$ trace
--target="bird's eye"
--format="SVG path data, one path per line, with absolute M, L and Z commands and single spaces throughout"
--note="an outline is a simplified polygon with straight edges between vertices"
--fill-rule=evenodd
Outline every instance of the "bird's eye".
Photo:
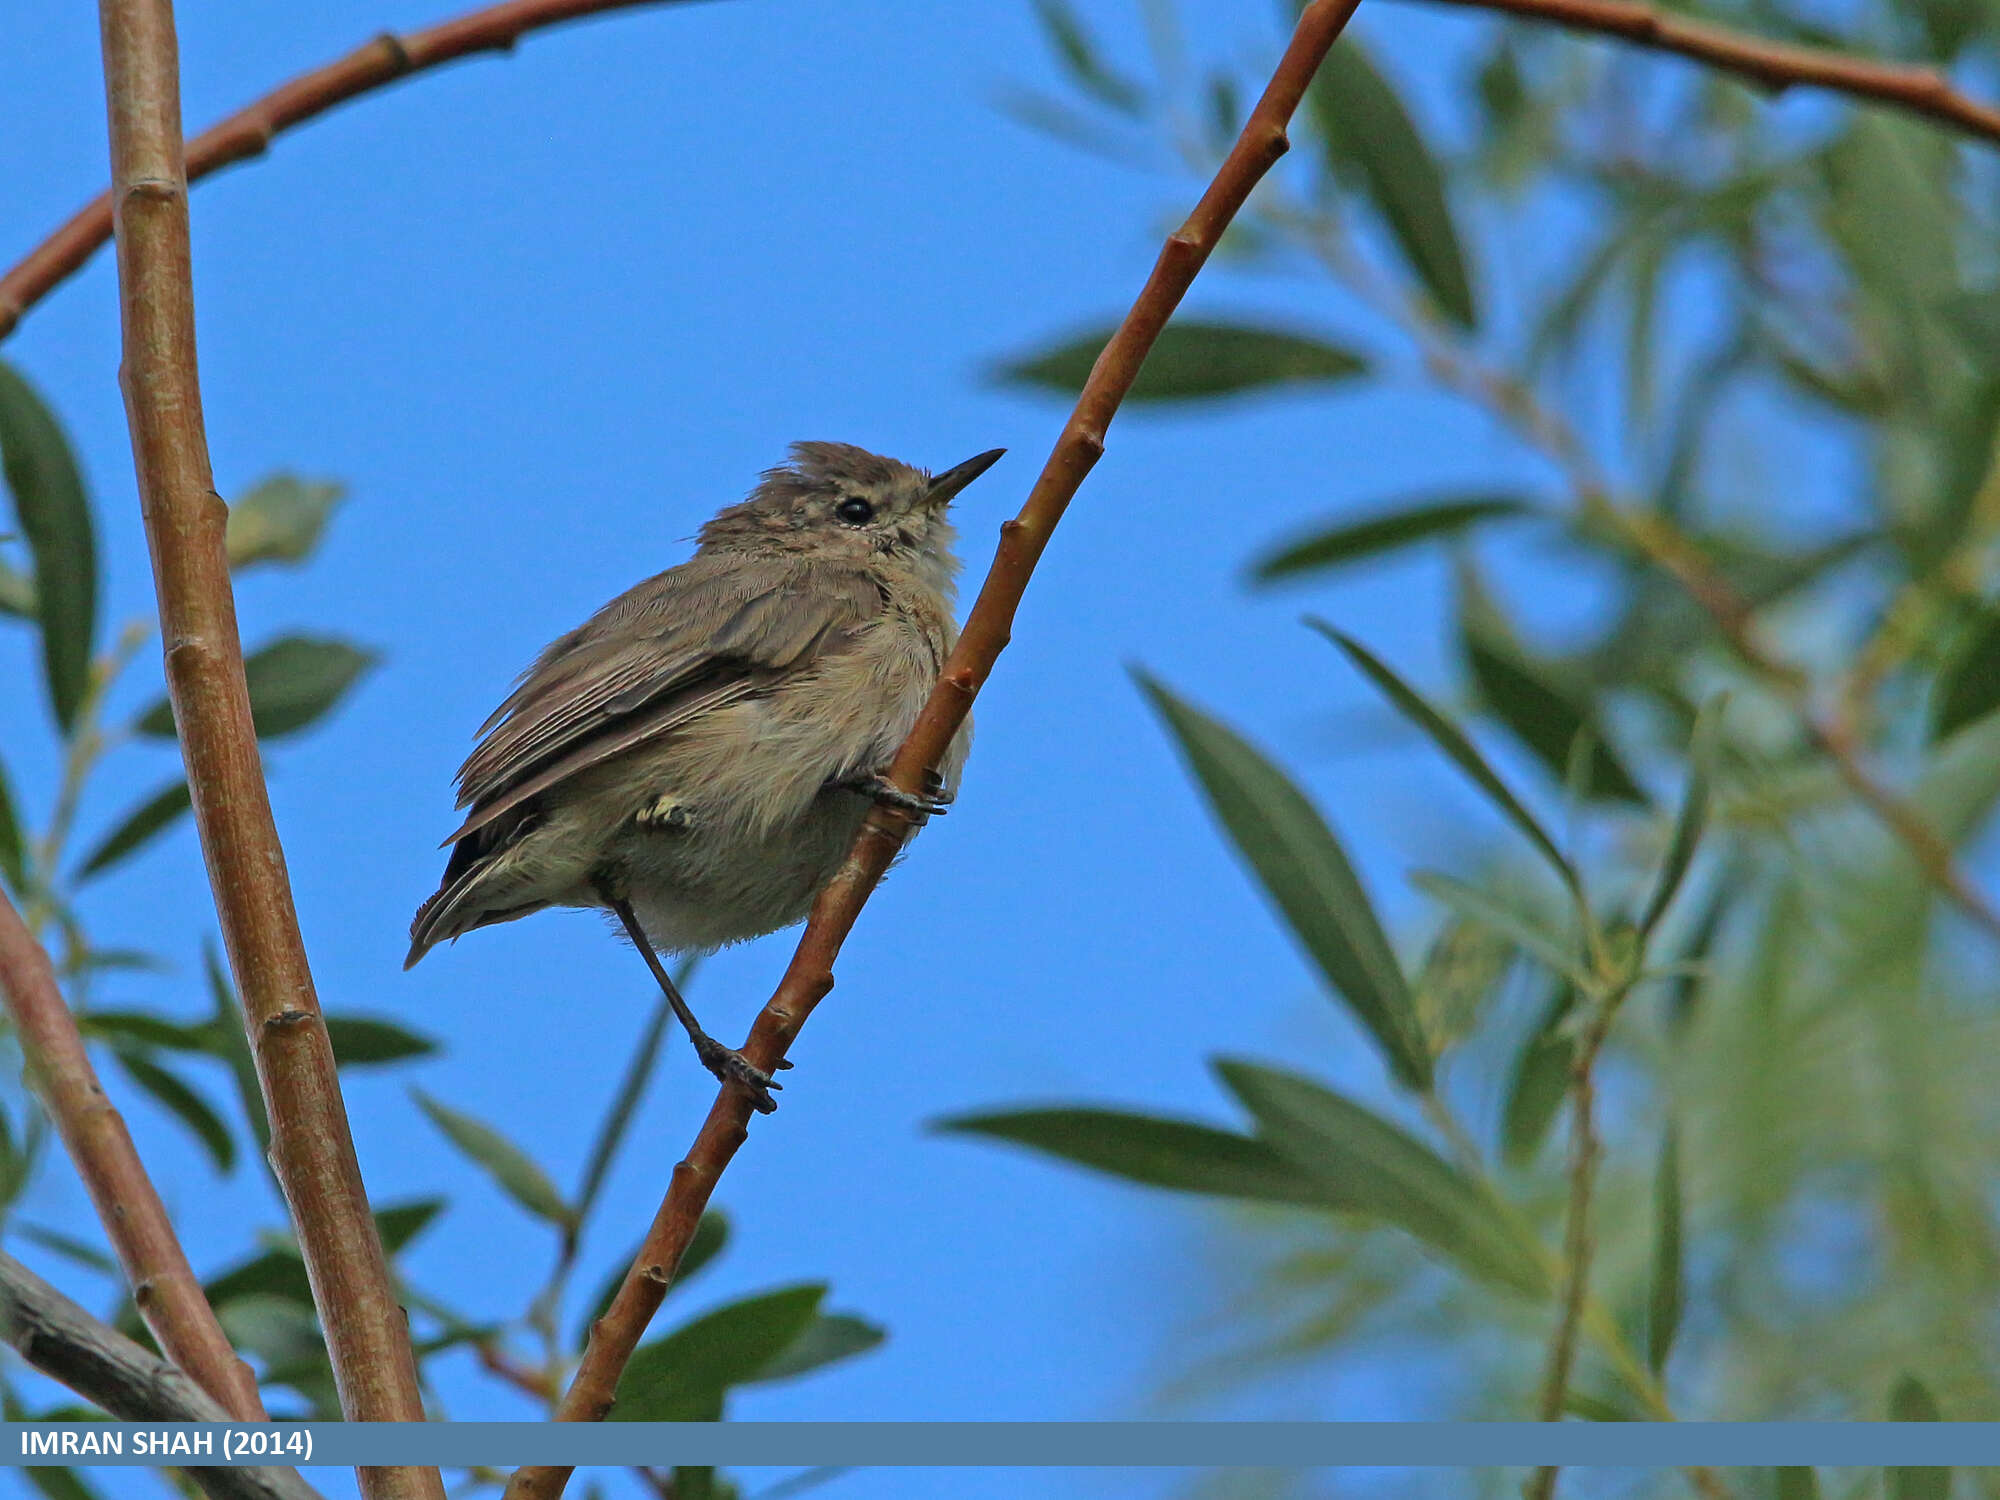
M 836 513 L 840 519 L 851 525 L 862 525 L 871 520 L 874 514 L 874 508 L 867 500 L 856 497 L 852 497 L 842 501 L 836 508 Z

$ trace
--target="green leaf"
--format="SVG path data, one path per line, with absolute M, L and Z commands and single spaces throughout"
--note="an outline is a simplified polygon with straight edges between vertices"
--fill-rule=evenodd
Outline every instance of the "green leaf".
M 46 679 L 57 723 L 68 734 L 88 693 L 94 647 L 97 581 L 94 528 L 83 480 L 72 449 L 52 411 L 18 371 L 0 361 L 0 463 L 34 563 L 34 589 Z
M 343 641 L 293 635 L 282 637 L 258 649 L 246 659 L 245 666 L 255 730 L 260 738 L 277 738 L 308 726 L 328 713 L 378 657 Z M 135 722 L 137 732 L 167 739 L 176 734 L 171 703 L 162 697 Z
M 1642 938 L 1650 935 L 1673 901 L 1692 862 L 1707 821 L 1717 742 L 1727 697 L 1719 695 L 1701 708 L 1691 738 L 1688 778 L 1683 797 L 1652 895 L 1637 927 Z
M 1337 40 L 1312 82 L 1308 98 L 1332 172 L 1366 192 L 1404 256 L 1438 308 L 1462 328 L 1473 328 L 1478 318 L 1464 253 L 1445 194 L 1444 174 L 1395 91 L 1354 37 Z
M 1556 974 L 1586 988 L 1592 983 L 1571 938 L 1551 932 L 1535 917 L 1494 894 L 1437 871 L 1416 871 L 1409 876 L 1413 885 L 1454 912 L 1505 937 Z
M 0 559 L 0 613 L 24 619 L 35 619 L 37 613 L 36 598 L 32 579 L 12 567 L 4 559 Z
M 144 1048 L 162 1048 L 175 1051 L 210 1054 L 214 1051 L 210 1029 L 204 1025 L 187 1025 L 170 1021 L 147 1012 L 92 1010 L 78 1013 L 77 1020 L 83 1034 L 132 1043 Z
M 0 878 L 18 894 L 24 890 L 26 875 L 26 844 L 4 768 L 0 765 Z
M 1366 370 L 1366 360 L 1347 348 L 1304 334 L 1190 319 L 1171 322 L 1161 333 L 1126 397 L 1129 403 L 1205 399 L 1280 386 L 1347 381 Z M 1058 391 L 1068 395 L 1079 393 L 1113 330 L 1106 327 L 1074 337 L 1044 351 L 1005 364 L 995 373 L 1002 382 Z
M 86 1484 L 74 1468 L 26 1465 L 22 1470 L 32 1487 L 47 1500 L 100 1500 L 99 1493 Z
M 1349 1209 L 1357 1205 L 1300 1170 L 1263 1140 L 1195 1122 L 1098 1108 L 1076 1107 L 1016 1110 L 962 1115 L 937 1122 L 940 1130 L 1007 1141 L 1134 1182 L 1172 1190 L 1319 1209 Z
M 699 1272 L 723 1250 L 729 1237 L 728 1220 L 720 1210 L 710 1209 L 703 1214 L 666 1290 L 670 1294 Z M 576 1346 L 580 1351 L 587 1343 L 591 1327 L 611 1305 L 628 1271 L 644 1247 L 635 1245 L 630 1253 L 617 1260 L 590 1306 L 577 1331 Z
M 259 1082 L 244 1027 L 242 1012 L 213 940 L 205 938 L 203 944 L 204 969 L 213 1008 L 205 1027 L 211 1053 L 226 1060 L 237 1087 L 239 1098 L 262 1157 L 269 1157 L 270 1131 Z
M 1942 1466 L 1888 1466 L 1883 1473 L 1888 1500 L 1950 1500 L 1951 1468 Z M 1899 1377 L 1891 1392 L 1889 1406 L 1890 1420 L 1900 1422 L 1936 1422 L 1941 1420 L 1940 1408 L 1928 1388 L 1914 1375 L 1906 1373 Z
M 574 1214 L 544 1172 L 529 1156 L 488 1124 L 443 1105 L 421 1090 L 412 1088 L 411 1097 L 452 1144 L 487 1172 L 497 1185 L 525 1211 L 567 1230 L 574 1227 Z
M 886 1331 L 880 1326 L 850 1313 L 821 1314 L 810 1323 L 795 1341 L 771 1361 L 741 1383 L 757 1383 L 789 1379 L 865 1352 L 878 1346 L 886 1339 Z
M 1559 982 L 1541 1019 L 1516 1058 L 1509 1077 L 1502 1115 L 1501 1133 L 1503 1156 L 1510 1166 L 1525 1167 L 1533 1161 L 1561 1109 L 1568 1092 L 1575 1045 L 1564 1025 L 1576 1004 L 1576 990 L 1570 983 Z
M 1493 770 L 1463 732 L 1362 645 L 1322 620 L 1308 617 L 1307 624 L 1331 640 L 1407 719 L 1423 730 L 1444 753 L 1480 789 L 1550 863 L 1566 886 L 1575 891 L 1579 885 L 1574 869 L 1547 832 Z
M 1780 1466 L 1773 1470 L 1774 1478 L 1775 1500 L 1819 1500 L 1819 1490 L 1815 1470 L 1806 1466 Z
M 1454 914 L 1430 944 L 1413 986 L 1415 1007 L 1435 1055 L 1467 1036 L 1474 1029 L 1482 1008 L 1511 969 L 1517 951 L 1514 942 L 1485 923 Z
M 1356 1207 L 1400 1227 L 1480 1279 L 1537 1299 L 1550 1294 L 1549 1274 L 1543 1253 L 1488 1185 L 1463 1173 L 1422 1143 L 1366 1109 L 1302 1076 L 1252 1063 L 1225 1059 L 1214 1064 L 1220 1078 L 1257 1120 L 1261 1135 L 1298 1166 L 1355 1203 Z
M 386 1254 L 393 1257 L 421 1234 L 445 1208 L 446 1199 L 433 1197 L 380 1207 L 373 1215 Z
M 380 1065 L 436 1053 L 439 1045 L 433 1040 L 378 1017 L 328 1014 L 325 1018 L 326 1030 L 338 1065 L 342 1067 Z
M 10 1232 L 74 1263 L 115 1278 L 121 1274 L 117 1261 L 113 1257 L 82 1241 L 61 1232 L 28 1222 L 16 1221 L 8 1226 Z
M 1107 67 L 1078 17 L 1065 0 L 1034 0 L 1034 8 L 1050 45 L 1076 85 L 1097 100 L 1126 113 L 1136 113 L 1143 105 L 1143 94 L 1136 85 Z
M 1563 1401 L 1566 1412 L 1585 1420 L 1599 1422 L 1619 1422 L 1645 1420 L 1645 1416 L 1615 1401 L 1577 1391 L 1573 1388 L 1565 1391 Z
M 720 1418 L 724 1394 L 731 1386 L 751 1381 L 796 1343 L 816 1318 L 827 1289 L 823 1282 L 792 1287 L 735 1302 L 691 1322 L 666 1337 L 637 1349 L 623 1374 L 610 1421 L 712 1421 Z
M 136 808 L 92 849 L 78 869 L 75 878 L 80 883 L 114 866 L 175 824 L 191 810 L 191 796 L 186 780 L 177 780 L 160 789 Z
M 231 569 L 240 569 L 264 562 L 298 563 L 306 559 L 318 544 L 333 510 L 345 496 L 344 484 L 306 481 L 290 473 L 276 473 L 260 481 L 230 506 L 227 522 L 226 549 Z
M 1670 1124 L 1664 1135 L 1654 1183 L 1654 1237 L 1647 1324 L 1647 1353 L 1649 1365 L 1656 1377 L 1662 1377 L 1680 1325 L 1683 1308 L 1683 1200 L 1677 1131 Z
M 1479 494 L 1430 500 L 1312 531 L 1265 554 L 1251 565 L 1251 581 L 1264 584 L 1339 566 L 1439 537 L 1455 535 L 1482 521 L 1533 513 L 1532 503 L 1522 497 L 1504 494 Z
M 664 1036 L 672 1018 L 671 1006 L 662 994 L 656 1005 L 601 1123 L 585 1167 L 576 1201 L 576 1219 L 580 1227 L 588 1218 L 658 1060 Z M 698 961 L 688 958 L 673 976 L 675 987 L 684 994 Z
M 1215 814 L 1311 958 L 1365 1028 L 1375 1036 L 1397 1078 L 1419 1092 L 1430 1088 L 1433 1067 L 1405 978 L 1366 894 L 1334 833 L 1309 800 L 1281 770 L 1227 726 L 1187 704 L 1141 672 L 1137 680 L 1178 741 Z
M 1586 733 L 1591 739 L 1589 775 L 1585 789 L 1595 798 L 1646 806 L 1649 801 L 1612 749 L 1588 705 L 1537 661 L 1473 627 L 1462 632 L 1462 648 L 1480 696 L 1499 722 L 1560 781 L 1564 778 L 1572 746 Z
M 209 1103 L 191 1086 L 172 1072 L 129 1050 L 114 1048 L 113 1055 L 134 1083 L 182 1121 L 203 1145 L 219 1171 L 227 1173 L 233 1169 L 237 1148 L 227 1126 Z
M 1930 733 L 1933 742 L 1940 741 L 1966 725 L 2000 708 L 2000 603 L 1988 602 L 1963 629 L 1948 660 L 1938 678 L 1932 695 Z

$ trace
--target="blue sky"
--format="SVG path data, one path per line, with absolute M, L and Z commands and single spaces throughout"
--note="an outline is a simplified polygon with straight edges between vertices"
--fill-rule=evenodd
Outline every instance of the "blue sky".
M 408 913 L 433 884 L 451 817 L 449 779 L 479 722 L 533 652 L 618 590 L 686 555 L 686 538 L 799 437 L 851 440 L 936 469 L 998 444 L 1012 453 L 959 502 L 972 583 L 1054 439 L 1065 408 L 993 386 L 994 359 L 1123 311 L 1192 188 L 1075 153 L 1002 117 L 997 92 L 1052 73 L 1027 4 L 729 2 L 665 7 L 573 26 L 352 104 L 194 192 L 201 367 L 217 482 L 228 495 L 278 467 L 344 479 L 351 495 L 310 567 L 246 576 L 239 601 L 249 643 L 289 629 L 343 632 L 385 659 L 326 727 L 272 752 L 272 795 L 324 1004 L 400 1017 L 447 1048 L 419 1068 L 353 1075 L 347 1092 L 365 1175 L 378 1202 L 452 1189 L 454 1209 L 407 1260 L 414 1277 L 484 1317 L 517 1313 L 547 1267 L 549 1238 L 465 1170 L 405 1097 L 409 1081 L 503 1126 L 568 1183 L 652 998 L 642 966 L 588 915 L 552 915 L 483 932 L 401 973 Z M 1138 662 L 1275 749 L 1332 812 L 1392 914 L 1415 913 L 1403 868 L 1486 825 L 1472 799 L 1420 754 L 1333 752 L 1332 718 L 1369 700 L 1298 613 L 1327 612 L 1422 680 L 1438 681 L 1440 566 L 1419 558 L 1304 593 L 1253 597 L 1239 580 L 1248 553 L 1298 524 L 1429 486 L 1537 477 L 1489 426 L 1406 382 L 1181 415 L 1127 414 L 1053 545 L 985 696 L 965 792 L 872 902 L 795 1057 L 780 1113 L 759 1125 L 719 1191 L 737 1240 L 678 1310 L 805 1278 L 891 1328 L 886 1348 L 837 1372 L 741 1398 L 734 1414 L 762 1418 L 1077 1418 L 1149 1415 L 1203 1300 L 1199 1209 L 926 1130 L 928 1120 L 974 1107 L 1086 1098 L 1226 1118 L 1202 1059 L 1219 1050 L 1290 1060 L 1372 1092 L 1380 1075 L 1229 856 L 1127 676 Z M 0 178 L 0 259 L 22 252 L 105 175 L 95 21 L 85 8 L 20 6 L 8 18 L 0 122 L 15 168 Z M 104 256 L 32 314 L 6 348 L 69 422 L 100 506 L 109 623 L 151 614 L 120 401 L 113 268 Z M 224 4 L 183 8 L 186 114 L 196 124 L 381 29 L 436 19 L 428 3 Z M 182 962 L 177 977 L 107 983 L 106 1003 L 201 1005 L 196 954 L 213 917 L 186 828 L 96 888 L 88 913 L 101 942 L 158 946 Z M 637 1238 L 713 1091 L 681 1045 L 651 1091 L 586 1253 L 586 1286 Z M 126 1101 L 199 1268 L 222 1264 L 275 1209 L 250 1169 L 219 1183 L 141 1101 Z M 1188 308 L 1352 330 L 1354 312 L 1317 282 L 1250 279 L 1220 266 L 1203 275 Z M 0 632 L 7 767 L 39 818 L 51 781 L 46 722 L 24 634 Z M 1362 18 L 1421 103 L 1443 98 L 1467 22 L 1393 6 Z M 791 950 L 783 935 L 713 959 L 692 995 L 712 1031 L 739 1036 Z M 1410 1396 L 1373 1381 L 1302 1381 L 1266 1394 L 1268 1416 L 1411 1416 Z M 1254 65 L 1276 54 L 1279 6 L 1190 6 L 1196 50 Z M 90 831 L 172 771 L 170 750 L 126 750 L 85 806 Z M 443 1382 L 454 1415 L 530 1414 L 461 1359 Z M 1114 50 L 1141 47 L 1136 8 L 1107 0 L 1082 7 Z M 80 1192 L 54 1172 L 31 1209 L 43 1219 L 88 1222 Z M 1158 1480 L 1050 1475 L 1050 1493 L 1157 1493 Z M 125 687 L 133 708 L 157 691 L 150 653 Z

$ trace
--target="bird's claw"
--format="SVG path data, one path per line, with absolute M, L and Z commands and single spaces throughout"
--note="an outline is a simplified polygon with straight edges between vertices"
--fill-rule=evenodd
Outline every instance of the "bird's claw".
M 943 816 L 954 798 L 934 772 L 926 774 L 926 791 L 921 794 L 910 793 L 895 785 L 882 773 L 874 773 L 843 784 L 850 789 L 868 795 L 878 804 L 903 811 L 921 820 L 933 815 Z
M 702 1036 L 696 1040 L 697 1056 L 704 1066 L 722 1083 L 736 1085 L 747 1093 L 758 1112 L 767 1114 L 776 1111 L 777 1103 L 771 1096 L 770 1090 L 783 1088 L 770 1074 L 752 1064 L 742 1053 Z M 776 1066 L 781 1069 L 792 1067 L 791 1062 L 782 1060 Z

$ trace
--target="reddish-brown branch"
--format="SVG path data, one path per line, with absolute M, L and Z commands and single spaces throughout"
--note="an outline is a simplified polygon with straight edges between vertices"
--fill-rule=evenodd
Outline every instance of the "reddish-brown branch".
M 154 571 L 166 668 L 200 838 L 270 1120 L 272 1163 L 290 1204 L 345 1411 L 350 1419 L 415 1421 L 424 1417 L 409 1337 L 364 1192 L 265 787 L 251 716 L 224 544 L 225 506 L 213 489 L 197 376 L 186 182 L 182 162 L 177 48 L 170 0 L 100 0 L 124 354 L 121 370 L 142 510 Z M 443 1500 L 436 1470 L 363 1470 L 362 1485 L 372 1500 Z
M 4 893 L 0 893 L 0 993 L 20 1039 L 30 1078 L 86 1188 L 131 1287 L 134 1302 L 168 1359 L 238 1420 L 266 1420 L 254 1376 L 223 1335 L 122 1119 L 103 1091 L 73 1017 L 61 995 L 51 961 Z
M 408 34 L 383 34 L 344 56 L 289 81 L 201 133 L 186 144 L 186 175 L 190 181 L 265 152 L 277 135 L 358 96 L 451 61 L 486 52 L 510 50 L 523 34 L 589 15 L 671 2 L 667 0 L 507 0 Z M 85 264 L 112 235 L 112 201 L 109 192 L 94 199 L 0 279 L 0 339 L 6 338 L 29 308 Z
M 905 790 L 917 789 L 942 756 L 1007 643 L 1020 600 L 1050 536 L 1103 449 L 1104 434 L 1158 336 L 1232 218 L 1287 147 L 1286 126 L 1331 45 L 1351 16 L 1359 0 L 1314 0 L 1304 11 L 1270 82 L 1233 147 L 1185 224 L 1168 238 L 1140 295 L 1099 357 L 1019 516 L 1003 524 L 996 557 L 937 684 L 891 767 L 890 778 Z M 678 1166 L 639 1255 L 605 1314 L 595 1324 L 578 1372 L 558 1409 L 557 1420 L 601 1420 L 612 1406 L 618 1380 L 666 1289 L 718 1179 L 746 1137 L 751 1108 L 746 1094 L 727 1087 L 720 1092 L 692 1148 Z M 861 909 L 911 831 L 906 814 L 878 807 L 864 824 L 841 869 L 819 896 L 786 973 L 753 1027 L 744 1051 L 767 1071 L 781 1060 L 813 1008 L 834 987 L 832 966 Z M 567 1468 L 526 1467 L 508 1484 L 507 1500 L 553 1500 L 568 1478 Z
M 1499 12 L 1610 37 L 1653 50 L 1672 53 L 1741 77 L 1773 93 L 1797 86 L 1826 89 L 1928 118 L 1953 130 L 1991 141 L 2000 141 L 2000 110 L 1958 93 L 1943 74 L 1929 67 L 1885 62 L 1831 50 L 1774 41 L 1671 13 L 1637 0 L 1435 0 L 1439 3 Z

